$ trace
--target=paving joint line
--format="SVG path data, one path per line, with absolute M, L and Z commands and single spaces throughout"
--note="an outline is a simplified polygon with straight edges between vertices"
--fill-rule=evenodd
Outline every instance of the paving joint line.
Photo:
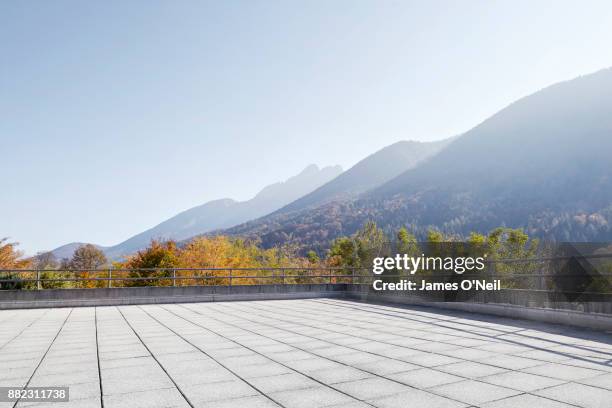
M 254 321 L 244 318 L 240 318 L 240 319 L 252 322 L 258 324 L 271 327 L 278 330 L 281 330 L 307 337 L 339 346 L 349 348 L 363 353 L 367 353 L 385 358 L 403 362 L 446 374 L 446 372 L 424 365 L 411 362 L 407 362 L 399 359 L 375 353 L 357 349 L 353 347 L 332 342 L 328 340 L 316 338 L 316 337 L 292 331 L 288 329 L 284 329 L 268 324 Z M 527 392 L 525 391 L 509 387 L 503 387 L 517 392 L 530 394 L 539 391 L 558 386 L 567 384 L 572 382 L 549 377 L 542 375 L 542 377 L 549 378 L 559 381 L 565 381 L 560 384 L 545 387 Z M 371 374 L 414 388 L 447 398 L 449 397 L 439 394 L 438 394 L 427 388 L 421 389 L 402 382 L 395 380 L 373 373 Z M 478 378 L 465 377 L 458 374 L 451 374 L 464 379 L 490 385 L 495 385 L 482 380 Z M 316 354 L 311 351 L 303 350 L 311 354 L 352 367 L 350 365 Z M 538 396 L 537 397 L 559 402 L 563 402 L 548 397 Z M 353 337 L 360 338 L 359 336 L 350 335 L 345 333 L 340 332 L 338 333 Z M 523 373 L 517 370 L 507 369 L 503 369 L 507 371 Z M 369 373 L 369 371 L 354 367 L 353 368 Z M 193 310 L 182 305 L 178 305 L 189 310 Z M 278 319 L 263 317 L 272 320 L 278 320 Z M 463 360 L 466 362 L 473 362 L 470 360 Z M 467 402 L 456 400 L 458 402 L 465 403 Z M 320 329 L 322 330 L 330 331 L 329 329 Z M 493 367 L 502 368 L 504 367 L 493 366 Z M 377 340 L 370 340 L 372 341 L 381 342 Z M 299 349 L 299 347 L 291 345 L 295 347 Z M 309 326 L 318 329 L 317 327 Z M 407 348 L 409 347 L 401 346 Z
M 208 318 L 219 321 L 219 322 L 236 327 L 242 330 L 246 331 L 291 347 L 317 357 L 325 359 L 332 362 L 358 370 L 376 377 L 400 384 L 404 386 L 444 398 L 453 401 L 464 404 L 468 404 L 466 402 L 454 399 L 434 392 L 429 390 L 420 389 L 411 385 L 404 383 L 400 381 L 385 377 L 376 373 L 356 367 L 354 367 L 349 364 L 324 356 L 317 354 L 310 350 L 304 349 L 298 346 L 279 340 L 273 338 L 251 330 L 242 328 L 240 326 L 221 321 L 215 318 L 198 312 L 179 304 L 179 306 Z M 362 402 L 370 403 L 364 400 L 360 400 L 353 396 L 350 396 Z M 269 326 L 277 329 L 287 331 L 284 329 L 279 329 L 270 325 Z M 408 364 L 412 364 L 399 360 L 397 360 Z M 248 321 L 248 319 L 242 319 Z M 304 375 L 306 374 L 302 373 L 300 374 Z M 318 339 L 316 340 L 325 341 Z
M 497 331 L 503 332 L 494 336 L 485 336 L 492 338 L 501 338 L 499 336 L 516 335 L 534 340 L 544 341 L 556 344 L 559 346 L 567 346 L 569 345 L 557 341 L 539 338 L 538 337 L 521 334 L 516 334 L 530 329 L 523 329 L 515 331 L 510 331 L 506 332 L 499 329 L 490 328 L 486 328 L 479 325 L 465 323 L 454 321 L 454 323 L 461 325 L 473 326 L 482 329 Z M 363 311 L 368 313 L 383 314 L 401 319 L 412 320 L 404 316 L 390 315 L 386 313 L 378 313 L 368 309 L 356 308 L 358 307 L 345 305 L 346 301 L 342 302 L 334 301 L 333 299 L 329 300 L 312 299 L 312 303 L 319 303 L 331 305 L 337 307 L 350 308 Z M 442 325 L 439 323 L 431 323 L 441 327 L 464 331 L 463 329 L 454 328 Z M 572 345 L 574 347 L 581 350 L 590 351 L 594 351 L 594 350 L 580 346 Z M 603 352 L 595 351 L 601 354 L 605 354 L 612 355 L 610 352 Z M 383 310 L 385 309 L 375 308 L 378 310 Z M 505 338 L 501 340 L 508 341 Z M 402 312 L 402 315 L 407 314 Z M 360 304 L 362 302 L 355 302 Z M 543 348 L 543 350 L 549 350 L 544 348 Z M 478 334 L 484 336 L 486 335 Z
M 531 351 L 535 350 L 548 352 L 559 355 L 568 356 L 568 353 L 559 352 L 541 347 L 525 345 L 517 341 L 506 339 L 501 339 L 505 344 L 509 343 L 518 345 L 532 349 Z M 581 356 L 569 355 L 572 357 L 568 357 L 568 360 L 575 359 L 598 365 L 604 365 L 594 361 L 590 360 Z M 509 355 L 517 357 L 528 358 L 517 354 L 523 352 L 518 352 L 516 353 L 504 353 L 505 355 Z M 553 363 L 552 361 L 535 358 L 530 358 L 530 359 L 547 363 Z M 472 333 L 476 335 L 487 338 L 492 338 L 494 337 L 478 333 Z M 563 361 L 555 363 L 574 367 L 585 368 L 569 364 L 564 364 Z M 279 307 L 282 309 L 289 310 L 300 313 L 294 309 L 284 307 Z M 478 349 L 479 346 L 462 346 L 466 348 Z M 442 340 L 437 342 L 445 344 L 453 345 L 453 343 L 446 342 Z M 607 373 L 608 371 L 595 368 L 591 369 Z M 419 337 L 409 336 L 405 336 L 407 337 L 416 339 L 420 339 Z M 337 324 L 349 327 L 357 327 L 338 323 Z M 347 320 L 357 321 L 359 320 L 344 318 Z M 443 355 L 445 354 L 437 353 L 432 351 L 432 353 Z M 316 310 L 321 313 L 319 309 L 313 309 Z M 386 332 L 389 334 L 394 334 L 390 332 Z M 364 312 L 368 312 L 367 310 L 363 310 Z M 362 310 L 361 308 L 356 310 Z M 441 332 L 436 334 L 442 334 Z M 470 338 L 469 336 L 464 338 Z M 487 364 L 486 362 L 481 364 Z
M 95 328 L 96 346 L 96 350 L 97 364 L 99 383 L 100 396 L 100 400 L 101 408 L 104 408 L 104 398 L 102 378 L 101 373 L 100 358 L 99 341 L 98 330 L 97 307 L 94 307 L 94 324 Z
M 308 375 L 297 370 L 289 366 L 282 362 L 278 361 L 255 350 L 250 347 L 243 344 L 224 335 L 218 333 L 213 330 L 192 321 L 176 313 L 161 306 L 158 306 L 170 313 L 188 322 L 211 332 L 222 338 L 226 339 L 259 355 L 296 373 L 312 380 L 315 382 L 353 399 L 357 401 L 362 402 L 375 408 L 375 406 L 363 400 L 361 400 L 347 393 Z M 274 340 L 282 344 L 282 341 Z M 182 306 L 181 304 L 177 304 L 178 306 Z M 263 337 L 265 336 L 258 334 Z M 290 347 L 297 348 L 292 346 Z
M 36 322 L 38 321 L 48 314 L 51 309 L 48 309 L 38 317 L 36 318 L 25 327 L 16 335 L 0 347 L 0 351 L 1 350 L 6 346 L 17 338 L 30 327 Z
M 26 389 L 35 375 L 38 369 L 42 363 L 53 345 L 63 329 L 65 325 L 72 313 L 74 309 L 71 308 L 59 329 L 51 341 L 45 352 L 36 366 L 33 371 L 25 385 L 22 387 L 22 391 Z M 15 408 L 21 399 L 21 394 L 12 406 Z
M 306 324 L 302 324 L 302 326 L 310 327 L 321 330 L 325 330 L 358 338 L 362 338 L 367 340 L 404 348 L 411 349 L 409 346 L 397 345 L 393 343 L 386 342 L 383 340 L 369 339 L 362 336 L 358 336 L 325 328 L 318 327 Z M 512 369 L 481 361 L 468 360 L 457 356 L 453 358 L 462 359 L 465 362 L 472 362 L 493 367 L 500 368 L 508 371 L 524 373 L 518 369 Z M 551 363 L 567 366 L 565 367 L 584 368 L 584 367 L 568 364 L 564 364 L 561 362 L 552 362 L 547 360 L 543 360 L 532 357 L 528 359 L 544 363 L 540 365 L 553 364 Z M 590 369 L 600 373 L 583 379 L 595 378 L 609 373 L 608 371 L 592 368 Z M 272 311 L 255 307 L 251 307 L 258 310 L 263 310 L 269 313 L 274 313 L 290 317 L 299 317 L 294 315 Z M 548 378 L 560 381 L 565 381 L 565 384 L 575 381 L 569 380 L 564 380 L 544 375 L 539 375 L 542 377 Z M 450 357 L 444 354 L 438 353 L 433 351 L 424 351 L 424 352 L 437 355 Z M 343 325 L 352 328 L 361 328 L 357 326 L 352 326 L 334 322 L 335 325 Z M 504 355 L 522 358 L 528 358 L 518 355 L 510 353 Z M 289 308 L 277 307 L 282 309 L 289 310 L 299 313 L 294 310 Z M 607 390 L 606 388 L 595 386 L 592 387 Z M 404 337 L 419 339 L 418 337 L 406 336 Z M 286 323 L 295 323 L 295 322 L 284 320 Z M 281 320 L 283 319 L 271 318 L 267 318 L 274 320 Z M 438 342 L 446 344 L 444 341 L 436 341 Z M 435 370 L 435 367 L 427 367 L 434 370 Z M 304 319 L 300 315 L 299 319 Z M 465 348 L 474 348 L 469 346 Z
M 139 340 L 141 344 L 142 344 L 159 366 L 166 375 L 174 385 L 177 390 L 185 400 L 190 407 L 195 408 L 191 402 L 183 392 L 173 378 L 169 374 L 165 368 L 144 342 L 140 336 L 136 331 L 132 325 L 125 316 L 119 307 L 115 307 L 129 327 L 133 332 Z
M 140 306 L 138 306 L 141 310 L 160 325 L 173 333 L 187 343 L 208 357 L 213 361 L 226 370 L 258 392 L 260 394 L 274 403 L 281 407 L 286 408 L 286 407 L 263 392 L 255 386 L 250 382 L 222 363 L 198 346 L 193 343 L 177 332 L 150 314 L 144 309 Z M 163 306 L 162 309 L 167 310 L 163 308 Z

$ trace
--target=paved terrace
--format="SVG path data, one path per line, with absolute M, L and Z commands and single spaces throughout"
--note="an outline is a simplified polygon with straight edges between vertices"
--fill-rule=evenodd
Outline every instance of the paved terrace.
M 407 407 L 539 407 L 612 407 L 612 335 L 521 321 L 437 311 L 433 309 L 409 309 L 327 299 L 105 307 L 17 310 L 0 312 L 0 386 L 70 386 L 70 403 L 17 403 L 18 407 L 58 408 L 63 407 L 145 408 L 168 407 L 314 408 Z M 15 403 L 0 403 L 0 407 L 12 407 Z

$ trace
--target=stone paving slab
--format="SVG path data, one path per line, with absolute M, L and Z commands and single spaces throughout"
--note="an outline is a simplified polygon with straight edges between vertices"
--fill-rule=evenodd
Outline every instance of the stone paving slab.
M 523 321 L 422 308 L 405 308 L 332 299 L 294 300 L 22 310 L 0 311 L 0 386 L 70 386 L 70 401 L 62 403 L 0 402 L 0 407 L 102 408 L 223 407 L 257 408 L 464 407 L 500 408 L 559 407 L 612 408 L 612 334 Z

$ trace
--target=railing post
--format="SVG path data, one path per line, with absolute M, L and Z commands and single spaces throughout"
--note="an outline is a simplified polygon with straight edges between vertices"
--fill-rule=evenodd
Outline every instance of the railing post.
M 36 275 L 37 290 L 41 290 L 42 289 L 41 286 L 40 275 L 40 270 L 37 270 Z
M 108 271 L 108 275 L 107 288 L 111 288 L 112 286 L 112 267 L 109 267 Z
M 173 287 L 176 287 L 176 269 L 173 269 L 173 273 L 172 282 Z
M 232 272 L 233 272 L 231 268 L 229 271 L 229 286 L 232 287 L 232 277 L 233 279 Z
M 494 260 L 490 260 L 489 263 L 489 276 L 490 282 L 494 282 L 496 278 L 496 265 Z M 489 303 L 490 301 L 489 297 L 491 297 L 491 294 L 487 293 L 490 291 L 484 291 L 484 301 L 485 303 Z
M 328 269 L 329 284 L 331 285 L 332 283 L 332 270 L 330 269 Z
M 285 269 L 283 268 L 281 272 L 281 278 L 282 276 L 281 284 L 284 285 L 285 283 Z

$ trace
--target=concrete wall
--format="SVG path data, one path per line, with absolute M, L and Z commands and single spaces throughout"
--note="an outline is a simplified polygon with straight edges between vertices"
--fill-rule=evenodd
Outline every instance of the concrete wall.
M 139 304 L 203 302 L 249 300 L 286 299 L 325 297 L 344 297 L 347 289 L 346 284 L 300 284 L 296 285 L 257 285 L 231 286 L 141 287 L 117 288 L 73 289 L 60 289 L 0 291 L 0 309 L 96 306 Z
M 353 288 L 347 293 L 347 298 L 370 303 L 389 303 L 405 305 L 414 305 L 432 307 L 443 309 L 476 313 L 499 316 L 510 318 L 530 320 L 555 324 L 560 324 L 598 330 L 612 331 L 612 315 L 608 315 L 596 313 L 588 313 L 570 310 L 549 309 L 508 304 L 481 303 L 467 302 L 442 302 L 428 301 L 412 297 L 359 290 L 359 288 Z

